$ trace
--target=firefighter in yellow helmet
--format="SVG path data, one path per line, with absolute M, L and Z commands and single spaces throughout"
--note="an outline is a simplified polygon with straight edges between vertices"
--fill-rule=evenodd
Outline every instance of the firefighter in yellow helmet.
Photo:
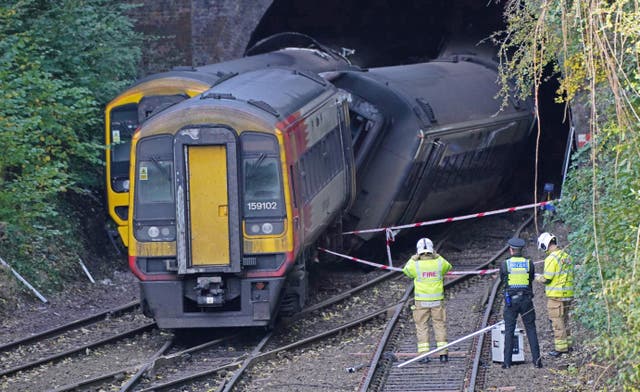
M 413 308 L 413 315 L 416 327 L 418 354 L 430 351 L 430 330 L 432 321 L 437 348 L 447 345 L 446 320 L 446 313 L 444 303 L 444 276 L 453 266 L 443 257 L 434 252 L 433 243 L 429 238 L 421 238 L 416 245 L 416 254 L 411 257 L 403 268 L 403 273 L 414 280 L 414 294 L 415 304 Z M 440 362 L 448 362 L 448 351 L 442 350 L 440 357 Z M 419 361 L 423 363 L 429 362 L 429 358 L 425 357 Z
M 572 350 L 572 341 L 569 328 L 569 311 L 571 307 L 574 295 L 574 266 L 570 256 L 563 250 L 558 247 L 556 236 L 547 232 L 543 232 L 538 239 L 538 248 L 546 253 L 543 275 L 538 276 L 537 280 L 545 284 L 545 292 L 548 299 L 547 304 L 548 315 L 551 321 L 554 335 L 554 349 L 548 354 L 553 357 L 557 357 Z

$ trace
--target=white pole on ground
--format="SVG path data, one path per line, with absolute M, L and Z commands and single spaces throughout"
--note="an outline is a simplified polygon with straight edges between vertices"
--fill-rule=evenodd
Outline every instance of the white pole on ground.
M 490 326 L 486 327 L 471 334 L 465 336 L 443 346 L 430 351 L 419 355 L 413 358 L 398 365 L 398 367 L 402 367 L 419 360 L 427 356 L 432 354 L 443 350 L 451 346 L 468 339 L 475 336 L 483 333 L 493 328 L 494 327 L 504 323 L 504 320 Z
M 14 276 L 30 289 L 42 302 L 47 303 L 48 303 L 48 300 L 43 296 L 28 282 L 16 271 L 0 257 L 0 263 L 4 266 L 10 269 Z
M 91 283 L 95 284 L 95 280 L 94 279 L 85 265 L 81 257 L 78 257 L 79 261 L 80 264 L 83 270 L 91 282 Z

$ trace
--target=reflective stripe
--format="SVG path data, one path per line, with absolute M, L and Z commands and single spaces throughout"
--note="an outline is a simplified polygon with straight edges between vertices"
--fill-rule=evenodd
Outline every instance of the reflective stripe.
M 442 293 L 429 294 L 423 293 L 415 293 L 415 299 L 420 300 L 428 300 L 426 301 L 433 300 L 437 300 L 442 299 Z
M 565 286 L 561 287 L 549 287 L 545 290 L 548 291 L 573 291 L 573 286 Z

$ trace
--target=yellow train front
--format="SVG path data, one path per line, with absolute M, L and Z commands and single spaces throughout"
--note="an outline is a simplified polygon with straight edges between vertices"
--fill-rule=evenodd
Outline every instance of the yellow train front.
M 135 134 L 132 142 L 129 235 L 129 265 L 140 281 L 143 307 L 164 328 L 255 326 L 272 325 L 279 309 L 297 310 L 304 303 L 307 287 L 306 264 L 314 254 L 311 250 L 329 228 L 340 222 L 341 214 L 353 201 L 355 184 L 354 164 L 348 120 L 348 96 L 315 74 L 280 68 L 269 68 L 238 75 L 219 84 L 212 90 L 178 104 L 148 119 Z

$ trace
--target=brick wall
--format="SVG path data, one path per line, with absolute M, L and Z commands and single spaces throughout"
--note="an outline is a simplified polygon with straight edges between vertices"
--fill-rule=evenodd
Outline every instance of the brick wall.
M 126 0 L 130 3 L 140 5 L 131 10 L 131 14 L 136 21 L 136 29 L 151 37 L 143 46 L 144 53 L 141 73 L 146 74 L 163 71 L 177 65 L 191 65 L 196 66 L 236 58 L 242 55 L 253 31 L 273 0 Z

